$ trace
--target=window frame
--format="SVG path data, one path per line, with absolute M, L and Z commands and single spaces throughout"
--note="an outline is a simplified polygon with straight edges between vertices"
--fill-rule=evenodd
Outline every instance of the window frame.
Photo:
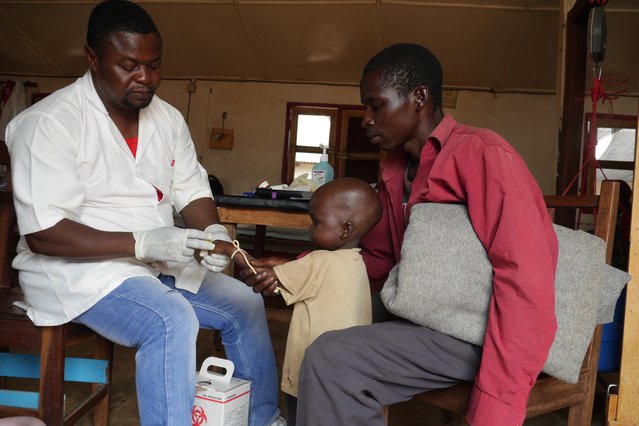
M 596 128 L 603 127 L 609 127 L 629 129 L 633 129 L 638 132 L 636 116 L 626 115 L 614 114 L 596 113 Z M 583 194 L 597 194 L 596 175 L 596 167 L 593 160 L 586 167 L 583 174 L 582 191 Z M 593 113 L 586 113 L 584 123 L 582 160 L 583 162 L 588 154 L 588 146 L 590 139 L 590 134 L 593 130 L 596 135 L 597 129 L 592 128 Z M 599 160 L 598 162 L 603 169 L 634 170 L 634 155 L 631 161 L 613 161 Z M 635 151 L 638 149 L 635 143 Z
M 335 177 L 340 176 L 340 167 L 338 163 L 342 163 L 340 152 L 343 137 L 342 122 L 345 112 L 355 110 L 361 110 L 364 108 L 360 105 L 336 104 L 304 102 L 287 102 L 284 145 L 281 175 L 281 181 L 290 184 L 294 178 L 295 160 L 295 155 L 297 152 L 322 153 L 320 148 L 301 146 L 297 146 L 297 118 L 300 114 L 317 115 L 327 115 L 331 116 L 331 125 L 329 141 L 329 146 L 327 152 L 329 158 L 329 162 L 335 167 Z

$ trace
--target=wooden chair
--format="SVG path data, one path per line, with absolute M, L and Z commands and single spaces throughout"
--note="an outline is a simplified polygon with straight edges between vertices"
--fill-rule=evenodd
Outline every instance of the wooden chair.
M 45 422 L 47 426 L 70 425 L 92 409 L 94 424 L 107 426 L 108 422 L 109 398 L 113 344 L 82 325 L 73 322 L 58 326 L 36 327 L 22 310 L 12 303 L 24 299 L 20 288 L 11 281 L 11 263 L 15 240 L 15 213 L 13 205 L 10 170 L 7 170 L 6 186 L 0 188 L 0 347 L 5 351 L 0 353 L 0 376 L 39 379 L 38 392 L 30 392 L 0 389 L 0 417 L 15 416 L 36 416 Z M 92 391 L 78 406 L 65 413 L 65 380 L 92 383 Z M 95 359 L 65 358 L 66 347 L 92 337 L 96 337 L 95 348 Z M 5 143 L 0 140 L 0 164 L 10 167 L 9 156 Z M 8 352 L 14 348 L 22 350 L 22 353 Z
M 602 325 L 595 327 L 593 337 L 585 355 L 580 374 L 578 383 L 570 384 L 541 373 L 529 397 L 526 418 L 532 417 L 562 409 L 568 408 L 568 426 L 590 426 L 592 415 L 602 331 Z M 617 216 L 620 183 L 615 181 L 603 181 L 600 196 L 545 196 L 548 208 L 581 208 L 596 209 L 596 235 L 605 241 L 607 246 L 606 261 L 610 264 L 612 253 Z M 465 415 L 468 406 L 473 382 L 463 382 L 453 387 L 425 392 L 414 396 L 412 402 L 440 408 L 461 416 Z

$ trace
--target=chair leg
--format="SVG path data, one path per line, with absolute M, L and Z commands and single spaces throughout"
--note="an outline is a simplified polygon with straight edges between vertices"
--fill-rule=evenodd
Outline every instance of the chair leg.
M 42 345 L 40 361 L 39 401 L 38 414 L 41 420 L 45 422 L 47 426 L 62 426 L 64 414 L 64 364 L 65 358 L 64 335 L 64 327 L 53 326 L 51 327 L 42 327 Z
M 582 404 L 580 405 L 574 405 L 568 409 L 568 426 L 590 426 L 590 422 L 592 415 L 592 410 L 588 416 L 587 414 L 587 404 Z
M 596 378 L 597 372 L 596 367 L 598 360 L 598 356 L 591 361 L 595 364 L 594 365 L 587 374 L 587 378 L 584 380 L 583 389 L 585 390 L 585 394 L 582 404 L 569 407 L 568 426 L 591 426 L 596 387 Z M 593 354 L 598 354 L 601 346 L 592 343 L 586 356 L 590 358 Z M 601 337 L 601 326 L 598 327 L 593 336 L 593 341 L 596 342 L 600 341 Z
M 4 389 L 5 388 L 6 378 L 7 377 L 1 376 L 0 377 L 0 389 Z M 0 347 L 0 352 L 9 352 L 9 348 L 7 347 Z
M 104 398 L 95 405 L 93 415 L 93 424 L 96 426 L 108 426 L 109 412 L 109 402 L 112 379 L 112 370 L 114 346 L 112 342 L 96 334 L 95 358 L 108 360 L 107 383 L 107 392 Z M 102 385 L 99 384 L 93 384 L 93 389 L 94 391 Z

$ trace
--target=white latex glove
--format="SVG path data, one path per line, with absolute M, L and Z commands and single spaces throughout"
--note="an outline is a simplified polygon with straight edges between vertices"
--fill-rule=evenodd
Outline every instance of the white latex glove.
M 213 250 L 212 235 L 206 232 L 194 229 L 184 229 L 172 226 L 143 231 L 136 231 L 132 233 L 135 240 L 135 257 L 146 262 L 157 261 L 187 262 L 192 259 L 196 250 Z
M 207 269 L 213 272 L 221 272 L 226 268 L 230 261 L 230 257 L 219 254 L 209 254 L 209 250 L 203 250 L 199 252 L 202 259 L 200 263 Z M 212 236 L 212 241 L 220 240 L 230 242 L 232 241 L 225 227 L 219 224 L 211 224 L 204 231 Z

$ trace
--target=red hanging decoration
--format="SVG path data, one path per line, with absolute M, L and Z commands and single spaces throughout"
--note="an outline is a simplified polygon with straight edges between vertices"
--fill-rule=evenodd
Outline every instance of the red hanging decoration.
M 589 3 L 592 4 L 596 3 L 598 7 L 599 6 L 605 6 L 608 1 L 609 0 L 590 0 Z
M 613 105 L 612 101 L 618 98 L 620 94 L 624 93 L 626 89 L 608 93 L 603 87 L 601 75 L 601 69 L 598 62 L 593 69 L 593 85 L 590 92 L 590 98 L 592 102 L 592 115 L 589 132 L 589 140 L 586 149 L 586 154 L 583 160 L 582 165 L 561 195 L 566 195 L 574 183 L 591 161 L 593 162 L 595 169 L 601 171 L 604 180 L 607 180 L 605 173 L 598 161 L 595 154 L 597 139 L 597 126 L 596 122 L 597 116 L 597 103 L 601 100 L 602 105 L 608 102 L 608 114 L 613 113 Z M 583 195 L 586 191 L 586 182 L 584 178 L 582 182 L 581 192 Z M 615 82 L 607 82 L 613 85 L 620 85 L 627 81 L 627 79 Z M 582 213 L 580 208 L 578 216 L 577 226 L 579 227 Z M 596 224 L 596 211 L 593 211 L 594 219 Z M 587 98 L 579 98 L 580 102 Z
M 2 111 L 2 110 L 4 106 L 7 102 L 13 90 L 13 88 L 15 84 L 15 82 L 11 80 L 7 80 L 3 82 L 1 82 L 2 84 L 0 94 L 0 115 Z
M 599 164 L 595 155 L 595 151 L 597 140 L 597 127 L 596 123 L 597 111 L 597 103 L 601 100 L 602 105 L 608 102 L 608 114 L 612 113 L 613 109 L 613 105 L 612 101 L 618 98 L 625 90 L 610 92 L 606 92 L 602 84 L 601 69 L 598 63 L 593 69 L 593 85 L 591 89 L 590 96 L 592 103 L 592 117 L 590 125 L 589 141 L 586 150 L 586 155 L 583 160 L 582 165 L 564 191 L 561 195 L 566 195 L 576 180 L 591 161 L 594 163 L 596 169 L 600 170 L 606 180 L 605 173 Z M 626 80 L 616 82 L 606 81 L 608 84 L 615 85 L 623 84 Z M 585 182 L 582 187 L 582 193 L 585 192 Z M 581 98 L 578 100 L 585 100 L 585 98 Z
M 608 114 L 613 114 L 613 105 L 612 101 L 618 98 L 625 90 L 616 91 L 611 93 L 606 92 L 602 84 L 601 71 L 597 66 L 594 70 L 593 85 L 590 96 L 592 103 L 592 117 L 589 138 L 589 142 L 587 147 L 588 157 L 592 158 L 598 168 L 603 172 L 595 156 L 595 151 L 597 140 L 597 127 L 596 123 L 597 115 L 597 104 L 600 99 L 602 105 L 608 102 Z M 607 80 L 606 83 L 613 85 L 618 85 L 623 84 L 626 80 L 614 82 Z M 583 162 L 587 163 L 588 158 Z

